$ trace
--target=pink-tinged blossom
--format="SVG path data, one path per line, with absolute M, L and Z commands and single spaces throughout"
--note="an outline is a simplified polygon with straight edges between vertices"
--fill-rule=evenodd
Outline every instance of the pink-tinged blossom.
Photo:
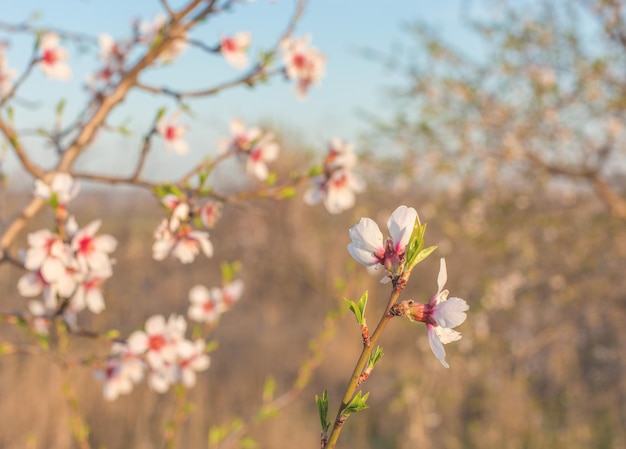
M 167 320 L 161 315 L 156 315 L 149 318 L 146 322 L 143 331 L 139 330 L 132 333 L 128 339 L 128 346 L 133 354 L 144 356 L 150 368 L 158 369 L 166 365 L 170 365 L 174 363 L 176 358 L 176 345 L 183 337 L 185 329 L 181 331 L 177 316 L 173 315 Z
M 199 212 L 203 225 L 207 228 L 213 228 L 221 216 L 222 204 L 214 201 L 209 200 L 205 204 L 201 206 Z
M 117 242 L 115 238 L 109 235 L 95 235 L 101 225 L 101 220 L 96 220 L 76 232 L 71 241 L 71 248 L 80 267 L 83 272 L 94 272 L 98 273 L 100 277 L 107 278 L 111 276 L 112 272 L 110 254 L 117 248 Z
M 279 145 L 274 140 L 273 134 L 269 133 L 263 136 L 248 152 L 246 162 L 246 171 L 258 179 L 262 181 L 266 180 L 269 175 L 269 171 L 267 163 L 273 161 L 278 157 L 279 149 Z
M 398 277 L 402 272 L 404 265 L 406 249 L 418 217 L 417 213 L 414 208 L 401 205 L 393 212 L 388 220 L 387 225 L 391 236 L 385 240 L 377 224 L 369 218 L 361 218 L 358 224 L 349 229 L 349 235 L 352 241 L 347 248 L 349 252 L 356 261 L 368 267 L 377 267 L 381 265 L 385 268 L 386 276 L 381 282 L 388 281 L 387 277 L 393 279 Z
M 68 80 L 72 75 L 71 68 L 65 63 L 68 59 L 68 54 L 66 49 L 59 46 L 59 36 L 55 33 L 50 32 L 43 35 L 40 46 L 42 52 L 39 64 L 45 76 L 49 78 L 64 80 Z
M 178 372 L 176 376 L 185 387 L 190 388 L 194 386 L 196 382 L 196 372 L 206 370 L 210 365 L 210 358 L 205 352 L 205 344 L 204 340 L 199 339 L 194 341 L 186 340 L 181 341 L 177 346 L 178 364 Z
M 440 259 L 440 268 L 437 281 L 438 287 L 437 293 L 429 300 L 428 304 L 421 304 L 410 301 L 405 302 L 408 309 L 407 316 L 413 321 L 417 321 L 424 322 L 427 327 L 428 337 L 431 350 L 444 367 L 449 368 L 449 366 L 445 360 L 445 349 L 443 345 L 461 339 L 461 334 L 453 329 L 463 323 L 466 319 L 466 311 L 470 308 L 465 300 L 457 297 L 448 298 L 449 291 L 444 289 L 447 278 L 447 271 L 444 257 Z
M 327 210 L 333 214 L 337 214 L 353 207 L 356 199 L 356 194 L 365 191 L 365 184 L 363 180 L 347 170 L 343 169 L 339 170 L 334 170 L 330 176 L 322 175 L 311 180 L 312 186 L 304 193 L 304 202 L 309 205 L 314 205 L 322 202 Z
M 285 72 L 288 78 L 293 79 L 296 83 L 297 91 L 299 98 L 304 98 L 312 84 L 317 84 L 324 75 L 326 59 L 324 55 L 315 48 L 310 46 L 311 39 L 308 35 L 299 39 L 286 39 L 281 43 L 281 47 L 283 54 L 283 61 L 285 65 Z
M 164 14 L 158 13 L 152 21 L 143 21 L 138 25 L 139 41 L 148 45 L 152 44 L 161 32 L 166 23 L 166 18 Z
M 217 321 L 220 315 L 230 309 L 235 302 L 239 300 L 243 292 L 244 285 L 242 280 L 237 280 L 228 283 L 221 288 L 216 287 L 209 289 L 201 285 L 197 285 L 192 288 L 189 293 L 189 298 L 191 305 L 188 311 L 188 315 L 192 320 L 203 323 L 211 324 Z
M 71 298 L 71 304 L 73 309 L 77 312 L 81 311 L 86 308 L 93 313 L 97 314 L 101 312 L 105 309 L 105 304 L 104 297 L 102 293 L 102 285 L 104 281 L 108 276 L 89 274 L 79 282 L 75 291 Z
M 76 197 L 80 189 L 80 183 L 72 178 L 72 176 L 67 173 L 55 173 L 49 184 L 39 179 L 35 180 L 35 196 L 48 201 L 54 201 L 62 206 L 68 205 L 69 201 Z
M 188 145 L 183 136 L 187 130 L 187 126 L 183 125 L 177 125 L 176 123 L 182 111 L 176 111 L 171 117 L 169 121 L 166 121 L 164 117 L 160 118 L 157 124 L 157 131 L 165 141 L 165 146 L 172 149 L 179 154 L 186 154 L 188 151 Z
M 174 233 L 180 228 L 181 224 L 190 221 L 191 207 L 187 201 L 173 194 L 167 194 L 161 199 L 161 203 L 170 211 L 170 215 L 168 228 L 170 232 Z
M 41 335 L 49 335 L 49 328 L 51 321 L 49 316 L 43 304 L 38 301 L 33 300 L 28 302 L 28 308 L 29 312 L 32 316 L 32 324 L 33 330 L 37 333 Z
M 155 241 L 152 248 L 154 260 L 163 260 L 169 254 L 177 258 L 183 263 L 191 263 L 200 252 L 211 258 L 213 254 L 213 246 L 209 239 L 209 234 L 205 232 L 194 230 L 187 224 L 180 226 L 176 232 L 172 232 L 169 228 L 169 220 L 163 219 L 161 223 L 154 232 Z
M 248 64 L 248 60 L 247 51 L 251 42 L 251 32 L 237 32 L 235 35 L 221 38 L 219 50 L 227 62 L 233 66 L 240 69 L 246 67 Z
M 124 343 L 115 342 L 112 346 L 111 352 L 106 362 L 104 370 L 98 370 L 95 374 L 95 378 L 103 382 L 103 395 L 106 400 L 114 400 L 120 395 L 129 393 L 132 389 L 133 385 L 141 381 L 144 375 L 144 364 Z
M 314 205 L 322 202 L 329 212 L 335 214 L 339 213 L 354 206 L 357 193 L 365 191 L 365 182 L 351 171 L 356 163 L 357 158 L 352 145 L 337 138 L 333 138 L 330 143 L 328 152 L 323 162 L 322 174 L 311 179 L 311 186 L 304 194 L 305 204 Z
M 248 128 L 242 120 L 238 119 L 232 119 L 229 126 L 232 136 L 231 138 L 222 139 L 218 144 L 218 148 L 221 153 L 224 153 L 230 151 L 236 152 L 243 151 L 249 151 L 253 144 L 261 137 L 262 133 L 261 129 L 256 127 Z
M 11 90 L 13 86 L 12 80 L 14 79 L 17 74 L 17 70 L 8 67 L 8 63 L 5 54 L 4 45 L 0 42 L 0 98 L 6 96 Z

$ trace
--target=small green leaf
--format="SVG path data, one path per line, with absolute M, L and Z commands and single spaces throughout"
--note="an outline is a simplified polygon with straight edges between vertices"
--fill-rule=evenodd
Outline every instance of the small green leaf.
M 381 359 L 384 354 L 381 347 L 377 346 L 375 350 L 371 352 L 368 360 L 367 365 L 371 370 L 375 365 Z
M 277 174 L 274 172 L 270 172 L 266 180 L 265 181 L 265 185 L 267 186 L 271 186 L 275 184 L 277 180 Z
M 167 110 L 165 107 L 163 107 L 158 110 L 155 118 L 155 122 L 158 122 L 165 114 Z
M 264 403 L 270 402 L 274 397 L 275 392 L 276 388 L 276 384 L 275 380 L 272 376 L 268 376 L 265 382 L 263 389 L 263 394 L 262 398 Z
M 56 114 L 57 118 L 61 116 L 63 113 L 64 109 L 66 105 L 66 101 L 64 98 L 57 103 L 56 110 Z
M 330 426 L 330 422 L 328 420 L 328 414 L 329 406 L 328 395 L 327 390 L 324 390 L 321 397 L 317 395 L 315 397 L 316 405 L 317 403 L 318 412 L 323 433 L 326 432 Z
M 353 398 L 343 411 L 342 410 L 342 415 L 346 416 L 346 417 L 354 413 L 356 413 L 366 409 L 369 407 L 366 402 L 369 396 L 369 392 L 364 395 L 360 390 Z
M 307 174 L 309 177 L 313 177 L 321 175 L 323 172 L 323 170 L 322 165 L 316 165 L 309 170 Z
M 278 199 L 289 199 L 295 197 L 297 193 L 297 190 L 293 187 L 286 187 L 282 189 L 281 189 L 279 193 L 278 194 Z
M 348 306 L 355 316 L 356 320 L 359 325 L 364 325 L 366 321 L 365 318 L 365 310 L 367 303 L 368 295 L 368 291 L 365 291 L 358 302 L 356 303 L 345 298 L 344 297 L 344 301 Z
M 222 262 L 220 265 L 222 277 L 222 283 L 225 284 L 232 282 L 236 275 L 241 269 L 242 265 L 240 261 L 234 261 L 230 263 L 226 262 Z

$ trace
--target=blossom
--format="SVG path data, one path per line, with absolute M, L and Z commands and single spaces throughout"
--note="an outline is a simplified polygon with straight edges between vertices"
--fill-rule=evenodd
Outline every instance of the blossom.
M 313 205 L 322 202 L 328 211 L 333 214 L 336 214 L 353 207 L 355 203 L 355 193 L 362 192 L 365 188 L 365 184 L 363 180 L 347 170 L 335 170 L 329 177 L 323 176 L 316 177 L 311 180 L 313 185 L 304 193 L 304 200 L 306 204 Z
M 213 246 L 209 239 L 209 234 L 206 232 L 194 230 L 187 223 L 175 231 L 169 229 L 169 220 L 164 218 L 154 233 L 155 241 L 152 248 L 154 260 L 162 260 L 170 253 L 177 258 L 183 263 L 191 263 L 200 252 L 204 253 L 208 257 L 212 257 L 213 253 Z
M 221 216 L 222 203 L 209 200 L 204 205 L 200 207 L 200 217 L 203 224 L 206 228 L 213 228 L 218 220 Z
M 206 370 L 210 364 L 210 358 L 205 352 L 205 343 L 203 339 L 199 339 L 194 341 L 186 340 L 181 341 L 177 347 L 178 362 L 177 366 L 178 372 L 176 376 L 185 387 L 189 388 L 195 385 L 196 381 L 196 372 Z
M 101 312 L 105 309 L 105 304 L 102 292 L 102 285 L 104 281 L 108 276 L 97 275 L 93 274 L 89 274 L 80 280 L 74 293 L 71 298 L 71 305 L 76 312 L 80 311 L 86 308 L 93 313 L 97 314 Z
M 7 60 L 4 51 L 4 45 L 0 42 L 0 97 L 3 97 L 8 94 L 11 90 L 13 85 L 11 81 L 17 74 L 17 70 L 8 67 Z
M 59 37 L 56 33 L 48 32 L 41 39 L 41 47 L 42 53 L 39 64 L 45 76 L 51 78 L 62 80 L 68 80 L 72 75 L 71 69 L 69 67 L 66 63 L 68 56 L 67 50 L 59 46 Z
M 421 304 L 410 301 L 405 302 L 404 307 L 408 318 L 414 321 L 420 321 L 426 324 L 430 347 L 436 358 L 441 362 L 444 367 L 450 368 L 445 359 L 445 349 L 443 345 L 461 339 L 461 334 L 453 329 L 463 323 L 466 319 L 466 311 L 470 308 L 465 300 L 457 297 L 448 298 L 449 291 L 443 289 L 447 280 L 447 272 L 445 258 L 440 258 L 440 268 L 437 281 L 438 287 L 437 293 L 429 300 L 428 304 Z
M 210 324 L 216 322 L 220 315 L 229 309 L 241 296 L 243 292 L 243 281 L 239 280 L 234 281 L 226 284 L 221 289 L 216 287 L 209 289 L 201 285 L 197 285 L 192 288 L 189 293 L 189 299 L 191 303 L 188 312 L 188 316 L 195 321 Z
M 112 275 L 111 261 L 109 255 L 116 249 L 117 243 L 116 239 L 109 235 L 95 235 L 101 224 L 101 220 L 95 220 L 82 229 L 76 232 L 71 241 L 71 248 L 74 252 L 77 261 L 83 271 L 88 271 L 97 272 L 102 277 L 108 278 Z
M 286 39 L 281 42 L 281 47 L 283 54 L 283 59 L 285 66 L 285 72 L 288 78 L 295 80 L 297 85 L 297 93 L 300 98 L 304 98 L 309 88 L 313 84 L 317 84 L 321 78 L 325 73 L 325 67 L 326 59 L 324 55 L 316 49 L 310 46 L 311 37 L 308 35 L 299 39 Z
M 239 32 L 231 37 L 223 37 L 220 41 L 219 51 L 228 63 L 237 68 L 243 68 L 248 65 L 248 60 L 247 51 L 250 45 L 251 39 L 251 32 Z
M 270 133 L 266 134 L 249 150 L 246 161 L 246 169 L 247 173 L 251 174 L 263 182 L 269 176 L 269 170 L 266 163 L 274 160 L 278 157 L 279 148 L 278 144 L 274 141 L 274 135 Z
M 348 251 L 356 261 L 368 267 L 377 267 L 382 264 L 386 272 L 386 276 L 392 279 L 399 277 L 404 266 L 404 256 L 415 224 L 419 219 L 415 208 L 400 205 L 391 215 L 387 223 L 389 231 L 391 237 L 383 241 L 383 236 L 377 224 L 370 218 L 361 218 L 358 224 L 349 229 L 349 235 L 352 241 L 347 247 Z M 385 276 L 383 282 L 387 280 Z
M 242 120 L 236 118 L 231 120 L 229 127 L 233 137 L 220 140 L 218 147 L 219 151 L 222 153 L 229 151 L 247 151 L 252 147 L 253 143 L 261 137 L 262 133 L 261 129 L 256 127 L 248 128 Z
M 72 178 L 72 176 L 67 173 L 55 173 L 52 178 L 49 184 L 39 179 L 35 180 L 35 196 L 36 196 L 45 200 L 55 202 L 60 205 L 64 206 L 77 195 L 80 188 L 80 183 Z
M 114 342 L 112 346 L 111 351 L 106 361 L 105 369 L 96 371 L 95 377 L 103 382 L 103 394 L 106 400 L 115 400 L 119 395 L 129 393 L 132 389 L 133 385 L 142 380 L 144 373 L 144 366 L 142 361 L 130 350 L 126 344 L 118 342 Z
M 185 154 L 188 150 L 188 144 L 182 137 L 187 130 L 187 126 L 183 125 L 175 125 L 181 112 L 180 109 L 173 114 L 169 121 L 166 122 L 164 118 L 160 118 L 157 124 L 157 131 L 165 140 L 166 148 L 172 148 L 177 154 Z
M 133 354 L 146 356 L 145 357 L 150 367 L 157 368 L 174 362 L 176 357 L 176 343 L 182 340 L 186 325 L 181 325 L 178 315 L 171 315 L 167 321 L 162 315 L 156 315 L 149 318 L 146 322 L 143 331 L 139 330 L 132 333 L 128 339 L 128 346 Z

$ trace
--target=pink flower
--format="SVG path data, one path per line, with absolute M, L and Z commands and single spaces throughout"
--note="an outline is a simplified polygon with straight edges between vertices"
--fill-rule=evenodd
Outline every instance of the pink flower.
M 105 399 L 110 401 L 116 399 L 119 395 L 129 393 L 132 389 L 134 384 L 142 380 L 144 373 L 144 366 L 142 361 L 123 343 L 115 342 L 112 346 L 110 354 L 106 362 L 105 369 L 96 371 L 95 378 L 103 382 L 103 394 Z
M 223 286 L 223 288 L 213 288 L 209 289 L 201 285 L 197 285 L 192 288 L 189 293 L 189 298 L 191 305 L 188 311 L 188 316 L 195 321 L 210 324 L 216 322 L 220 315 L 228 310 L 241 296 L 243 292 L 243 282 L 239 279 Z
M 110 254 L 117 248 L 117 242 L 115 238 L 109 235 L 95 235 L 101 224 L 101 220 L 95 220 L 88 225 L 74 234 L 71 243 L 71 248 L 74 252 L 77 261 L 82 271 L 85 272 L 89 271 L 98 273 L 100 277 L 107 278 L 111 276 L 112 272 Z
M 221 203 L 209 200 L 200 208 L 200 215 L 203 225 L 207 228 L 213 228 L 221 216 L 221 211 L 222 207 Z
M 68 56 L 67 50 L 59 46 L 59 36 L 55 33 L 50 32 L 43 35 L 41 39 L 41 47 L 42 53 L 39 64 L 45 76 L 49 78 L 64 80 L 68 80 L 72 75 L 71 69 L 69 67 L 66 63 Z
M 0 42 L 0 97 L 4 97 L 6 95 L 11 91 L 12 87 L 12 80 L 17 74 L 15 69 L 8 68 L 8 63 L 4 51 L 4 45 Z
M 97 314 L 103 311 L 105 307 L 104 297 L 102 293 L 102 285 L 106 277 L 89 274 L 79 282 L 75 292 L 71 298 L 71 302 L 73 310 L 78 312 L 86 308 L 93 313 Z
M 449 366 L 445 360 L 445 349 L 443 345 L 460 339 L 462 334 L 452 329 L 463 323 L 466 319 L 466 312 L 469 308 L 466 301 L 457 297 L 448 298 L 448 290 L 443 289 L 447 280 L 447 271 L 444 257 L 441 258 L 438 279 L 438 292 L 430 299 L 428 304 L 420 304 L 408 301 L 409 308 L 408 317 L 413 321 L 420 321 L 426 323 L 430 347 L 437 359 L 441 362 L 444 367 L 449 368 Z
M 251 32 L 239 32 L 231 37 L 223 37 L 221 40 L 219 50 L 228 63 L 237 68 L 243 68 L 248 65 L 248 60 L 247 51 L 250 45 L 251 39 Z
M 185 387 L 190 388 L 194 386 L 196 382 L 196 372 L 208 369 L 210 362 L 210 358 L 205 352 L 205 342 L 200 339 L 194 341 L 186 340 L 181 341 L 177 346 L 178 364 L 178 372 L 177 376 Z
M 35 196 L 48 201 L 52 201 L 62 206 L 66 206 L 69 202 L 71 200 L 76 197 L 80 189 L 80 183 L 72 178 L 72 176 L 67 173 L 55 173 L 49 184 L 39 179 L 35 180 Z
M 401 205 L 393 212 L 388 220 L 387 224 L 391 237 L 383 241 L 383 236 L 377 224 L 369 218 L 361 218 L 358 224 L 354 226 L 348 231 L 352 241 L 347 248 L 349 252 L 356 261 L 368 267 L 376 267 L 381 264 L 387 273 L 383 281 L 387 281 L 386 277 L 393 279 L 400 275 L 404 266 L 404 256 L 415 224 L 418 219 L 416 209 Z
M 177 258 L 183 263 L 191 263 L 200 252 L 204 253 L 208 257 L 212 257 L 213 253 L 213 247 L 209 239 L 209 234 L 205 232 L 193 230 L 188 224 L 181 226 L 175 231 L 169 230 L 169 220 L 163 219 L 161 223 L 154 232 L 155 241 L 152 248 L 154 260 L 162 260 L 170 253 Z
M 181 111 L 176 111 L 167 123 L 164 118 L 159 119 L 157 126 L 157 131 L 165 140 L 166 148 L 172 148 L 177 154 L 186 154 L 188 151 L 188 144 L 182 137 L 187 130 L 187 126 L 183 125 L 175 125 L 180 115 Z
M 321 78 L 325 73 L 325 66 L 326 60 L 325 56 L 316 49 L 310 46 L 311 39 L 308 35 L 299 39 L 285 39 L 281 44 L 281 48 L 283 52 L 283 59 L 285 66 L 285 72 L 288 78 L 296 80 L 297 86 L 297 93 L 300 98 L 304 98 L 312 84 L 317 84 Z
M 260 129 L 255 127 L 251 128 L 247 128 L 244 122 L 239 119 L 232 119 L 229 125 L 232 136 L 232 138 L 221 139 L 217 147 L 222 154 L 228 151 L 249 151 L 253 144 L 255 142 L 261 137 L 262 133 Z
M 246 161 L 246 169 L 247 173 L 251 174 L 263 182 L 269 176 L 269 170 L 266 163 L 274 160 L 278 157 L 279 147 L 277 143 L 274 140 L 273 134 L 269 133 L 266 134 L 249 150 Z
M 329 178 L 322 176 L 312 179 L 312 187 L 304 193 L 304 200 L 306 204 L 313 205 L 322 202 L 330 214 L 337 214 L 354 206 L 355 202 L 355 194 L 364 191 L 365 187 L 365 183 L 359 178 L 347 170 L 334 170 Z

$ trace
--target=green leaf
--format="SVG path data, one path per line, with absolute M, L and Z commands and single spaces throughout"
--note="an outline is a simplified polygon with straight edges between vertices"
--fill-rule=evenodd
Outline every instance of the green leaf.
M 369 392 L 363 395 L 362 391 L 359 391 L 353 398 L 350 402 L 342 412 L 342 415 L 346 416 L 346 417 L 354 413 L 356 413 L 366 409 L 369 407 L 366 402 L 369 396 Z
M 323 433 L 326 432 L 330 426 L 330 422 L 328 420 L 328 414 L 329 406 L 328 395 L 327 390 L 324 390 L 321 397 L 317 395 L 315 397 L 316 405 L 317 403 L 318 412 Z
M 66 105 L 66 101 L 64 98 L 57 103 L 56 110 L 56 115 L 58 119 L 63 113 L 64 109 Z
M 415 265 L 419 263 L 427 257 L 436 249 L 437 249 L 437 246 L 431 246 L 420 251 L 415 258 L 413 265 Z
M 366 321 L 365 316 L 365 311 L 367 303 L 368 297 L 368 291 L 365 291 L 358 302 L 356 303 L 345 298 L 344 297 L 344 301 L 348 306 L 355 316 L 356 320 L 359 325 L 364 325 Z
M 276 384 L 275 380 L 272 376 L 268 376 L 265 382 L 263 389 L 263 393 L 262 397 L 264 403 L 270 402 L 274 397 L 275 392 L 276 388 Z
M 381 347 L 377 346 L 375 350 L 371 352 L 368 360 L 367 365 L 371 370 L 375 365 L 381 359 L 384 354 Z
M 233 281 L 237 273 L 242 267 L 241 261 L 233 261 L 232 263 L 222 262 L 220 265 L 222 277 L 222 283 L 227 284 Z
M 297 190 L 293 187 L 286 187 L 282 189 L 281 189 L 278 195 L 278 199 L 289 199 L 295 197 L 297 193 Z

